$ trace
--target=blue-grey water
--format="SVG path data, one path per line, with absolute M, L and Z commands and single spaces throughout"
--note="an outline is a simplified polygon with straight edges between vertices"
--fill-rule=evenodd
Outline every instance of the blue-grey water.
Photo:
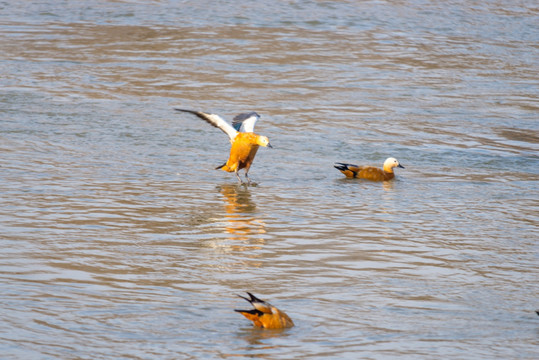
M 535 359 L 539 358 L 539 245 L 539 7 L 535 1 L 156 1 L 42 1 L 0 1 L 0 351 L 2 359 L 209 359 L 214 358 L 323 359 Z M 239 112 L 256 111 L 262 116 L 255 131 L 269 137 L 275 149 L 260 149 L 249 175 L 259 186 L 238 186 L 233 175 L 213 169 L 225 161 L 230 145 L 226 135 L 193 116 L 173 112 L 175 106 L 217 113 L 230 120 Z M 235 295 L 250 291 L 287 312 L 297 325 L 285 331 L 258 330 L 232 309 L 249 306 Z M 379 166 L 391 155 L 404 165 L 393 182 L 378 183 L 346 179 L 332 166 L 335 161 Z

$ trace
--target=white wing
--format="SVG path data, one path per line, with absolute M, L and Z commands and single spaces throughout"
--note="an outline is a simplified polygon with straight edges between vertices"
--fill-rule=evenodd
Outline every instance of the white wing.
M 231 143 L 239 132 L 237 130 L 218 115 L 214 114 L 208 114 L 203 112 L 183 109 L 175 108 L 175 110 L 183 112 L 191 113 L 204 120 L 213 126 L 220 129 L 229 136 Z
M 255 124 L 260 117 L 260 115 L 255 112 L 248 113 L 242 113 L 234 117 L 232 124 L 235 129 L 240 132 L 254 132 L 254 128 Z

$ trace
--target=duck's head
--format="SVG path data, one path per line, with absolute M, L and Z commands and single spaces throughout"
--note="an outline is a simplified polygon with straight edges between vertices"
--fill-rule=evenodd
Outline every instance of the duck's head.
M 393 172 L 393 168 L 397 167 L 401 168 L 405 168 L 398 162 L 398 160 L 392 157 L 391 157 L 387 159 L 386 159 L 383 165 L 383 170 L 387 172 Z
M 261 146 L 266 147 L 272 148 L 272 146 L 269 141 L 268 137 L 264 136 L 259 136 L 257 140 L 257 145 Z

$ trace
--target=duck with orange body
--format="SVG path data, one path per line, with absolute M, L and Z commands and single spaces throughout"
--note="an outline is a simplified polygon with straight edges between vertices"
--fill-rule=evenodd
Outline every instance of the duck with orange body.
M 386 159 L 383 165 L 383 169 L 371 166 L 361 166 L 343 163 L 335 163 L 334 167 L 341 171 L 346 177 L 353 178 L 358 178 L 365 179 L 373 181 L 387 181 L 392 180 L 395 176 L 393 169 L 396 167 L 404 168 L 398 161 L 397 159 L 391 157 Z
M 250 310 L 234 310 L 240 313 L 249 320 L 252 320 L 254 326 L 267 329 L 282 329 L 295 326 L 290 317 L 286 314 L 270 304 L 256 297 L 248 291 L 249 298 L 238 295 L 240 297 L 248 301 L 253 305 L 254 309 Z
M 204 120 L 213 126 L 218 128 L 227 134 L 232 144 L 229 157 L 226 163 L 215 168 L 230 172 L 234 172 L 240 183 L 244 184 L 238 173 L 239 170 L 245 169 L 245 176 L 247 180 L 247 184 L 251 185 L 251 181 L 248 176 L 248 172 L 260 146 L 272 148 L 268 138 L 254 133 L 254 126 L 256 122 L 260 117 L 256 112 L 244 113 L 238 115 L 233 119 L 232 126 L 218 115 L 197 111 L 176 108 L 175 110 L 183 112 L 191 113 Z

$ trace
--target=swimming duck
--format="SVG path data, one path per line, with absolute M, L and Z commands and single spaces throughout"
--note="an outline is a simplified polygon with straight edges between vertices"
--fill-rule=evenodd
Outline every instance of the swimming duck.
M 383 165 L 383 170 L 372 166 L 359 166 L 350 164 L 340 163 L 335 163 L 334 167 L 341 171 L 346 177 L 367 179 L 373 181 L 387 181 L 393 179 L 395 175 L 393 170 L 395 167 L 404 168 L 398 161 L 397 159 L 391 157 L 386 159 Z
M 229 158 L 226 163 L 215 168 L 230 172 L 234 172 L 240 183 L 244 184 L 238 173 L 239 170 L 245 169 L 245 177 L 249 186 L 251 183 L 248 173 L 257 152 L 260 146 L 272 148 L 268 138 L 254 133 L 254 126 L 256 122 L 260 117 L 256 112 L 244 113 L 238 115 L 233 119 L 232 126 L 218 115 L 205 113 L 200 111 L 196 111 L 176 108 L 175 110 L 183 112 L 191 113 L 204 120 L 213 126 L 222 130 L 229 138 L 232 145 L 231 148 Z
M 248 291 L 249 298 L 238 295 L 240 297 L 248 301 L 253 305 L 254 309 L 250 310 L 234 310 L 240 313 L 248 319 L 252 321 L 255 326 L 267 329 L 279 329 L 292 327 L 295 325 L 288 315 L 278 309 L 270 304 L 256 297 Z

